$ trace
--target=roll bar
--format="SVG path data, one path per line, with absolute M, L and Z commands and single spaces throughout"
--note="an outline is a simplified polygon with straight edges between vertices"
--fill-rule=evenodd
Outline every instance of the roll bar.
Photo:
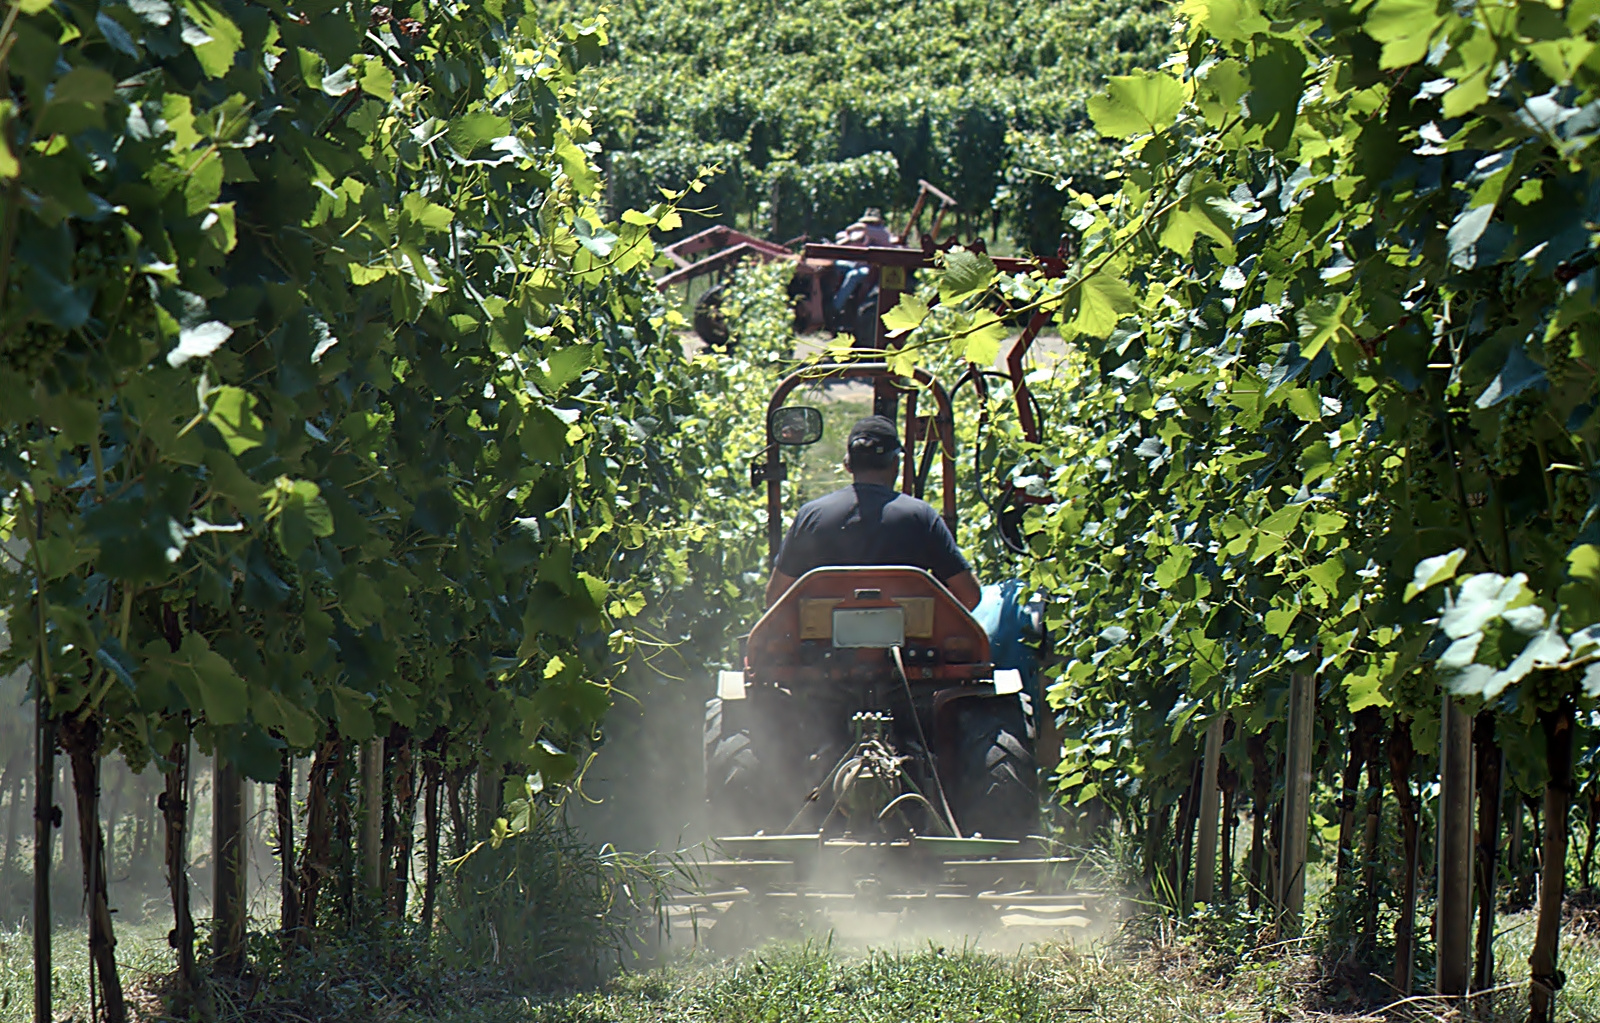
M 782 379 L 769 401 L 766 418 L 763 460 L 751 464 L 752 487 L 765 483 L 767 494 L 767 532 L 770 564 L 775 564 L 783 538 L 781 492 L 786 473 L 772 429 L 773 413 L 782 406 L 794 389 L 805 383 L 837 379 L 867 379 L 879 384 L 891 386 L 907 395 L 901 491 L 920 497 L 926 473 L 916 469 L 917 442 L 925 442 L 924 466 L 931 455 L 931 446 L 937 441 L 940 449 L 942 476 L 942 516 L 953 533 L 957 525 L 954 423 L 950 397 L 940 382 L 924 369 L 915 369 L 910 386 L 884 362 L 823 363 L 798 370 Z M 915 402 L 919 390 L 931 392 L 937 407 L 933 420 L 933 436 L 919 437 Z

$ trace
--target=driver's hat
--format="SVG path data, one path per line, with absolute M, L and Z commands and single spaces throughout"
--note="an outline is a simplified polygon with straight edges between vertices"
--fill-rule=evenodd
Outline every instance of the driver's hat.
M 869 453 L 880 456 L 901 451 L 901 442 L 894 424 L 888 419 L 882 416 L 873 415 L 858 420 L 851 429 L 847 443 L 848 450 L 852 453 Z

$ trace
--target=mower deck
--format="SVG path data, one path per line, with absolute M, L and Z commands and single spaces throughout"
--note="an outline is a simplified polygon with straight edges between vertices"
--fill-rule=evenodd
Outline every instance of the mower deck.
M 1024 843 L 1013 840 L 919 836 L 888 841 L 864 841 L 808 835 L 732 836 L 714 840 L 713 846 L 729 856 L 685 866 L 685 892 L 669 900 L 668 915 L 673 927 L 689 928 L 697 943 L 730 951 L 787 925 L 830 932 L 846 940 L 880 941 L 891 938 L 941 934 L 969 939 L 1003 932 L 1006 942 L 1086 933 L 1106 918 L 1112 900 L 1106 892 L 1076 890 L 1071 878 L 1080 864 L 1075 858 L 1024 856 Z

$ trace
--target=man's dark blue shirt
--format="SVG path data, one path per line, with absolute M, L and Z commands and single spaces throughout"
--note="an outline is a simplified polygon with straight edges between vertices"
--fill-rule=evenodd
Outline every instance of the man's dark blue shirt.
M 942 582 L 971 570 L 945 521 L 929 504 L 885 485 L 856 483 L 803 505 L 792 525 L 778 557 L 776 568 L 785 575 L 797 577 L 816 567 L 837 566 L 907 565 L 926 569 Z

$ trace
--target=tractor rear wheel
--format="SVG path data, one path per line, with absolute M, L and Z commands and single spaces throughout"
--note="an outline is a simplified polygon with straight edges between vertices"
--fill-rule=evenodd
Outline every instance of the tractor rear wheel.
M 952 796 L 956 818 L 964 832 L 991 838 L 1023 839 L 1035 832 L 1038 821 L 1037 762 L 1027 736 L 1026 720 L 1021 702 L 1016 696 L 962 699 L 954 706 L 958 773 Z
M 718 697 L 706 703 L 704 742 L 705 794 L 711 835 L 749 834 L 764 829 L 781 828 L 785 822 L 770 821 L 776 801 L 771 790 L 771 776 L 775 765 L 763 763 L 763 751 L 758 750 L 753 730 L 744 718 L 744 707 L 738 704 L 730 705 Z

